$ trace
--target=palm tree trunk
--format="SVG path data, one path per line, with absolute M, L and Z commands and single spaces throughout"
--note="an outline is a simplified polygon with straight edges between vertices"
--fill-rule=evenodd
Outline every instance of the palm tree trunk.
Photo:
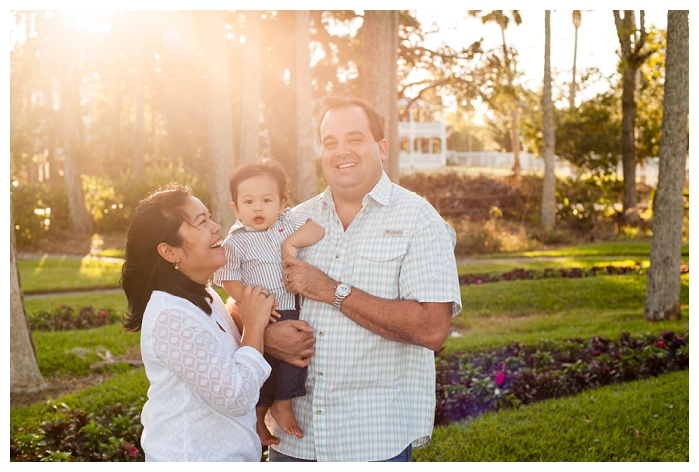
M 245 41 L 243 49 L 243 85 L 241 119 L 240 152 L 240 163 L 255 161 L 259 156 L 260 128 L 260 88 L 261 80 L 260 61 L 261 45 L 260 33 L 261 11 L 245 11 Z
M 554 228 L 555 224 L 555 175 L 554 171 L 555 145 L 555 135 L 554 128 L 550 57 L 551 43 L 550 10 L 546 10 L 545 15 L 545 56 L 543 94 L 542 102 L 543 114 L 543 127 L 544 141 L 543 156 L 545 165 L 544 170 L 543 186 L 541 208 L 541 225 L 542 229 L 547 230 Z
M 11 252 L 10 269 L 10 308 L 11 312 L 10 317 L 11 330 L 10 335 L 10 393 L 31 393 L 44 390 L 46 385 L 38 367 L 35 349 L 31 335 L 23 302 L 23 294 L 21 286 L 16 254 L 15 231 L 11 208 L 10 211 Z
M 681 281 L 679 269 L 681 260 L 682 228 L 684 215 L 684 205 L 685 165 L 688 148 L 689 77 L 689 38 L 688 11 L 669 10 L 668 14 L 667 29 L 667 49 L 662 122 L 658 182 L 654 204 L 653 230 L 644 317 L 649 321 L 675 320 L 681 317 L 680 302 Z
M 397 45 L 397 21 L 394 21 L 394 11 L 386 10 L 365 10 L 364 14 L 363 35 L 363 87 L 364 95 L 386 119 L 387 141 L 391 138 L 389 134 L 393 121 L 397 121 L 397 107 L 391 104 L 396 101 L 395 78 L 397 74 L 396 70 L 395 49 Z M 398 167 L 385 162 L 384 168 L 395 172 Z M 392 146 L 397 148 L 397 142 L 389 142 L 389 153 Z M 393 181 L 398 178 L 398 173 L 388 176 Z
M 206 69 L 207 73 L 206 92 L 210 203 L 210 209 L 213 219 L 222 226 L 222 234 L 226 234 L 235 221 L 235 217 L 230 205 L 230 193 L 228 183 L 228 177 L 235 169 L 235 159 L 232 116 L 230 83 L 228 65 L 227 43 L 224 12 L 219 11 L 205 11 L 209 48 L 206 55 Z
M 296 71 L 296 81 L 297 125 L 298 161 L 296 181 L 292 186 L 292 198 L 296 204 L 315 196 L 318 192 L 317 183 L 316 154 L 313 143 L 314 136 L 313 129 L 313 110 L 311 88 L 310 57 L 309 47 L 310 43 L 310 12 L 306 10 L 297 10 L 295 19 L 296 23 L 295 31 Z

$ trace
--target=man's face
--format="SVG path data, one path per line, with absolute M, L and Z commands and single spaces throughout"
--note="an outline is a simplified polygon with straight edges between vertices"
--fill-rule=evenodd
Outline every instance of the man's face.
M 334 195 L 346 198 L 356 198 L 360 199 L 370 191 L 381 178 L 383 169 L 382 164 L 388 149 L 388 142 L 384 139 L 377 143 L 372 134 L 367 116 L 362 108 L 357 106 L 352 106 L 343 108 L 331 109 L 325 115 L 321 123 L 320 132 L 322 147 L 322 163 L 324 175 Z

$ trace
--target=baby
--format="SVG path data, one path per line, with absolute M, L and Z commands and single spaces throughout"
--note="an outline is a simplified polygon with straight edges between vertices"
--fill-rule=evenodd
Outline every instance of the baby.
M 223 244 L 228 258 L 228 263 L 214 273 L 214 283 L 224 288 L 233 299 L 240 300 L 245 285 L 261 285 L 275 296 L 276 310 L 271 313 L 273 322 L 277 316 L 281 320 L 298 319 L 299 314 L 295 295 L 286 291 L 282 278 L 282 259 L 288 255 L 295 256 L 299 248 L 316 244 L 324 235 L 324 229 L 304 216 L 294 214 L 285 208 L 288 198 L 288 176 L 281 165 L 271 160 L 240 165 L 229 178 L 232 205 L 238 219 L 230 230 Z M 302 438 L 303 434 L 294 415 L 291 402 L 292 398 L 304 395 L 307 367 L 299 368 L 264 355 L 272 367 L 272 373 L 261 389 L 259 402 L 256 407 L 257 417 L 257 431 L 263 445 L 279 444 L 279 439 L 271 434 L 265 424 L 264 418 L 268 410 L 284 432 Z M 240 329 L 242 325 L 233 311 L 233 316 Z

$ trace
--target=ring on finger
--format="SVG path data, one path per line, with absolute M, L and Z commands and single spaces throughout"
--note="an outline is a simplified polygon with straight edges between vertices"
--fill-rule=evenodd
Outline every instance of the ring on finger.
M 261 291 L 259 293 L 260 295 L 264 295 L 266 299 L 269 295 L 269 294 L 265 292 Z
M 289 274 L 285 274 L 285 279 L 287 283 L 291 283 L 290 282 L 288 275 Z

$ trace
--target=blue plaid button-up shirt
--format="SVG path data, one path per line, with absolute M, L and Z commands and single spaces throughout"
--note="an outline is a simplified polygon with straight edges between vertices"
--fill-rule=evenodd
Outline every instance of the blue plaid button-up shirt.
M 293 399 L 293 409 L 305 436 L 301 439 L 283 433 L 268 415 L 269 429 L 282 441 L 274 450 L 298 458 L 324 461 L 372 461 L 392 458 L 408 446 L 421 447 L 429 442 L 433 428 L 435 405 L 435 368 L 433 351 L 419 346 L 388 340 L 364 328 L 327 304 L 305 298 L 299 317 L 314 327 L 315 353 L 310 364 L 306 384 L 307 395 Z M 345 232 L 336 212 L 330 189 L 293 209 L 324 227 L 325 235 L 318 243 L 299 252 L 300 258 L 317 267 L 333 279 L 385 299 L 452 303 L 452 317 L 462 310 L 454 251 L 456 233 L 423 198 L 391 182 L 385 174 L 363 201 L 363 207 Z

